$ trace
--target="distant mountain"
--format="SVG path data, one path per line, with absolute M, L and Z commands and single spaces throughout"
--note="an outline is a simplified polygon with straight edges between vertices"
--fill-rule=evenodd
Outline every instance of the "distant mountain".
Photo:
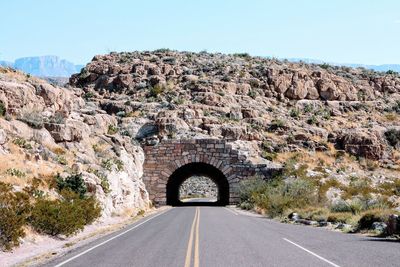
M 79 73 L 83 65 L 76 65 L 66 60 L 60 58 L 56 56 L 40 56 L 38 57 L 29 57 L 19 58 L 15 60 L 15 62 L 0 61 L 0 65 L 5 66 L 12 67 L 16 69 L 20 70 L 35 76 L 44 77 L 68 77 L 75 73 Z
M 9 67 L 13 67 L 14 63 L 13 62 L 5 61 L 1 61 L 0 59 L 0 66 Z
M 289 58 L 286 60 L 293 62 L 299 62 L 301 61 L 307 63 L 321 64 L 326 63 L 331 65 L 340 66 L 346 66 L 355 68 L 362 67 L 367 69 L 371 69 L 377 71 L 385 72 L 389 70 L 400 72 L 400 64 L 392 64 L 374 65 L 362 64 L 344 63 L 328 62 L 316 59 L 302 58 Z

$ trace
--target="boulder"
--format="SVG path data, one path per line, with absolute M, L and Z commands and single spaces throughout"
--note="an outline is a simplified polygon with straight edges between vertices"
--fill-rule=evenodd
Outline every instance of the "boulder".
M 6 132 L 2 129 L 0 129 L 0 145 L 4 145 L 7 141 L 7 136 Z
M 91 131 L 88 125 L 81 121 L 72 119 L 67 119 L 65 124 L 47 123 L 45 125 L 46 129 L 49 131 L 56 142 L 78 142 L 85 138 L 89 138 L 88 137 Z
M 382 141 L 382 137 L 378 133 L 374 132 L 368 132 L 362 129 L 355 129 L 353 130 L 348 130 L 340 133 L 336 140 L 336 145 L 338 149 L 341 149 L 353 155 L 370 159 L 377 160 L 381 159 L 384 156 L 385 148 Z

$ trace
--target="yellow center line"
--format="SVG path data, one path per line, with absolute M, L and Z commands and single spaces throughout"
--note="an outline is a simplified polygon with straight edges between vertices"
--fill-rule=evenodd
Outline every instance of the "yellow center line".
M 197 220 L 196 231 L 195 244 L 194 261 L 194 267 L 199 267 L 199 232 L 200 214 L 200 208 L 198 208 L 198 213 Z
M 191 257 L 193 241 L 193 236 L 198 215 L 198 208 L 196 208 L 196 210 L 193 222 L 191 228 L 190 235 L 189 239 L 188 244 L 186 255 L 185 264 L 184 266 L 186 267 L 190 267 L 191 263 Z

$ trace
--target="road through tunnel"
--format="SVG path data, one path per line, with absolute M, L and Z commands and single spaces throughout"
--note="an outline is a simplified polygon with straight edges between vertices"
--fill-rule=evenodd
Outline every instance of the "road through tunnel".
M 197 205 L 212 205 L 221 206 L 229 204 L 229 184 L 227 179 L 223 173 L 218 169 L 210 164 L 199 162 L 189 163 L 175 170 L 169 178 L 167 184 L 167 190 L 166 194 L 167 198 L 167 205 L 180 206 Z M 203 176 L 208 178 L 212 180 L 215 184 L 218 192 L 216 201 L 198 201 L 194 202 L 190 201 L 186 202 L 181 200 L 179 190 L 184 181 L 193 176 Z
M 217 186 L 218 192 L 217 201 L 212 205 L 230 205 L 239 203 L 239 190 L 240 182 L 256 175 L 269 179 L 280 167 L 270 162 L 260 163 L 254 163 L 241 151 L 235 148 L 224 140 L 214 139 L 201 139 L 185 140 L 164 140 L 158 144 L 144 146 L 145 159 L 143 166 L 143 179 L 149 194 L 149 198 L 155 206 L 168 205 L 178 205 L 183 204 L 179 200 L 179 188 L 186 179 L 195 176 L 209 177 Z

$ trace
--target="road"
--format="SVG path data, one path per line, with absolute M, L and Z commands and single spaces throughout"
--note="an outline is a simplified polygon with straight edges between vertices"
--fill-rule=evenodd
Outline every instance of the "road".
M 205 266 L 209 267 L 226 266 L 232 267 L 237 266 L 249 267 L 254 266 L 394 266 L 400 266 L 400 243 L 382 239 L 377 239 L 359 235 L 344 234 L 327 230 L 327 229 L 279 223 L 253 214 L 224 207 L 175 207 L 140 220 L 124 229 L 94 241 L 42 266 L 131 266 L 174 267 Z

